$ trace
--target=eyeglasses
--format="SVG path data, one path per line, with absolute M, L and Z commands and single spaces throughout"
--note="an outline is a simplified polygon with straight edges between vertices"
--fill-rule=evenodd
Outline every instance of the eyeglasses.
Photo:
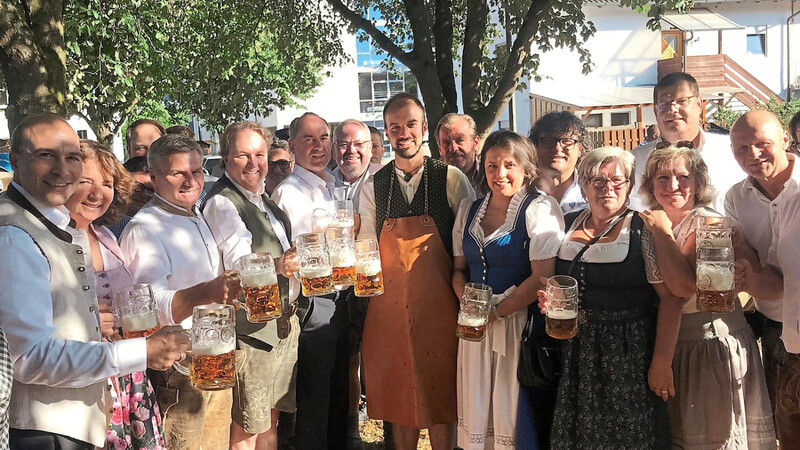
M 695 148 L 694 144 L 690 141 L 679 141 L 674 144 L 668 141 L 664 141 L 662 140 L 656 144 L 655 148 L 659 150 L 667 148 L 673 146 L 673 145 L 678 148 L 684 148 L 693 149 Z
M 268 164 L 269 169 L 274 169 L 277 167 L 283 170 L 288 170 L 290 167 L 291 162 L 287 160 L 283 159 L 279 159 L 281 160 L 269 161 Z
M 367 144 L 372 145 L 372 141 L 343 141 L 335 143 L 335 148 L 341 151 L 347 151 L 351 146 L 357 150 L 361 150 L 365 148 Z
M 146 192 L 146 191 L 150 193 L 154 193 L 154 188 L 153 188 L 142 183 L 137 182 L 135 186 L 134 187 L 134 191 L 140 193 Z
M 542 137 L 538 139 L 538 146 L 542 148 L 554 148 L 557 142 L 559 144 L 565 148 L 570 148 L 581 141 L 576 139 L 563 137 L 562 138 L 546 137 Z
M 594 188 L 599 189 L 603 188 L 610 183 L 612 188 L 616 190 L 621 188 L 630 181 L 626 178 L 620 177 L 614 177 L 610 179 L 598 176 L 593 178 L 589 180 L 590 183 Z
M 670 100 L 661 101 L 654 104 L 658 112 L 665 112 L 671 109 L 672 105 L 676 105 L 679 109 L 684 108 L 689 104 L 691 99 L 698 96 L 689 96 Z

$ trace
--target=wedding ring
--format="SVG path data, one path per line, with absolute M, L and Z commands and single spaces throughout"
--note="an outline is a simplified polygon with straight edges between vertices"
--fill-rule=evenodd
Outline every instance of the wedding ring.
M 661 390 L 661 392 L 662 394 L 667 393 L 668 393 L 668 390 Z

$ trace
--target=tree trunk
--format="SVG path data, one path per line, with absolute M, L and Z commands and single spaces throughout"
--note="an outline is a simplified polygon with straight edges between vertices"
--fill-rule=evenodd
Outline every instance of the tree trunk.
M 109 150 L 113 151 L 113 140 L 115 134 L 113 130 L 116 125 L 112 123 L 88 121 L 89 124 L 96 136 L 99 143 L 107 146 Z
M 9 127 L 12 131 L 24 117 L 30 114 L 41 112 L 51 112 L 66 116 L 66 57 L 63 30 L 63 3 L 59 0 L 46 1 L 8 0 L 0 0 L 0 66 L 4 74 L 8 92 L 8 105 L 6 112 Z

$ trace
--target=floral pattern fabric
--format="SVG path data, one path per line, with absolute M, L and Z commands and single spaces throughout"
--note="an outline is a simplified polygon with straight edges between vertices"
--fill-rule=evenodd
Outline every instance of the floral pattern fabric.
M 106 450 L 161 450 L 165 449 L 161 414 L 156 401 L 154 389 L 148 379 L 145 372 L 134 372 L 134 373 L 109 380 L 114 406 L 107 435 Z

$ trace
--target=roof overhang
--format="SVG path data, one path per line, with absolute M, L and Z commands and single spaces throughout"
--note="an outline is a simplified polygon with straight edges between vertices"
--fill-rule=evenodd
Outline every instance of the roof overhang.
M 720 30 L 743 29 L 746 28 L 721 15 L 704 8 L 695 8 L 683 14 L 676 11 L 667 12 L 661 16 L 661 20 L 678 29 L 685 31 L 697 31 Z

